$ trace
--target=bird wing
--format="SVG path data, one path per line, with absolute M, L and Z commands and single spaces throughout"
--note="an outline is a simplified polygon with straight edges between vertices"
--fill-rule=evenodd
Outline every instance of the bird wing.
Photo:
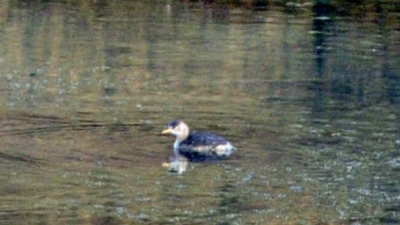
M 200 133 L 191 133 L 186 140 L 184 140 L 181 144 L 189 146 L 197 147 L 200 146 L 217 146 L 222 144 L 226 144 L 227 142 L 223 137 L 210 133 L 202 132 L 198 132 Z
M 225 145 L 230 143 L 222 137 L 211 133 L 202 132 L 200 133 L 191 133 L 184 141 L 180 143 L 179 148 L 179 153 L 187 158 L 192 161 L 195 160 L 200 160 L 198 161 L 209 159 L 214 159 L 225 158 L 216 152 L 219 145 Z

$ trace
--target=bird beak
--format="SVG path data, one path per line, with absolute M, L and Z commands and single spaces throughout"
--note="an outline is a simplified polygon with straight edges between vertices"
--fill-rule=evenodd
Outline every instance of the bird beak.
M 173 132 L 174 131 L 170 128 L 167 129 L 162 131 L 162 134 L 169 134 Z

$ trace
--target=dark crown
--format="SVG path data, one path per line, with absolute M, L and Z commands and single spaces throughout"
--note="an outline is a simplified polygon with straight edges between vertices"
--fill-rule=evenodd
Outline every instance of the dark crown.
M 170 127 L 174 128 L 180 124 L 181 120 L 173 120 L 168 123 L 168 127 Z

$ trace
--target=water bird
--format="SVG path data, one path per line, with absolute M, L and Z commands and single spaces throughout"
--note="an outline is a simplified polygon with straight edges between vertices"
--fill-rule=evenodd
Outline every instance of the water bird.
M 202 161 L 210 159 L 216 160 L 221 159 L 225 159 L 231 155 L 236 149 L 231 143 L 224 138 L 218 135 L 206 132 L 190 132 L 187 124 L 180 120 L 173 120 L 168 123 L 168 128 L 162 131 L 162 134 L 171 134 L 177 137 L 173 146 L 175 156 L 171 163 L 164 163 L 163 166 L 168 167 L 170 171 L 176 172 L 180 174 L 185 172 L 189 161 Z

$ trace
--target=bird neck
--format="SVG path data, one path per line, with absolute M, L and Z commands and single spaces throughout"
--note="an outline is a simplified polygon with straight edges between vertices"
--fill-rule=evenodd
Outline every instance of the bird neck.
M 177 137 L 176 141 L 180 142 L 179 143 L 179 144 L 187 138 L 189 134 L 189 128 L 187 126 L 183 126 L 181 129 L 180 134 L 179 132 L 179 136 L 178 134 Z
M 177 160 L 179 156 L 179 151 L 180 143 L 184 141 L 189 135 L 189 129 L 187 125 L 181 128 L 177 136 L 176 134 L 176 139 L 174 143 L 174 148 L 175 160 Z
M 179 154 L 179 148 L 180 142 L 178 138 L 179 137 L 177 137 L 174 143 L 173 150 L 174 150 L 175 160 L 178 158 Z
M 176 136 L 176 139 L 174 143 L 174 150 L 177 152 L 179 150 L 179 146 L 181 142 L 182 142 L 187 138 L 189 134 L 189 130 L 187 129 L 183 129 L 185 130 L 182 130 L 180 134 Z

